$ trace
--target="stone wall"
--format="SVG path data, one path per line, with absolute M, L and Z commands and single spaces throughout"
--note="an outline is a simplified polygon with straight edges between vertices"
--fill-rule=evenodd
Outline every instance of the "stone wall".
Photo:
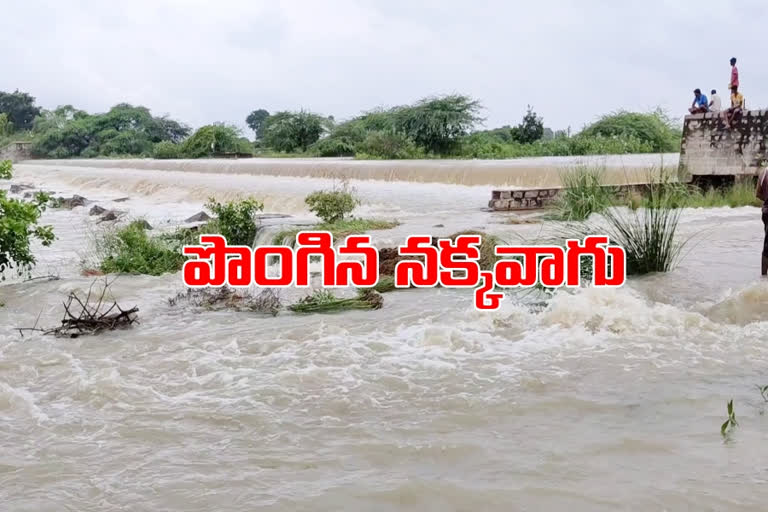
M 0 147 L 0 161 L 5 160 L 11 160 L 12 162 L 16 162 L 30 158 L 30 142 L 14 142 L 4 147 Z
M 761 161 L 766 159 L 766 136 L 768 136 L 768 111 L 762 110 L 744 111 L 742 118 L 734 123 L 731 129 L 726 129 L 719 115 L 715 113 L 687 115 L 684 122 L 680 161 L 681 177 L 695 180 L 697 176 L 732 176 L 756 174 Z
M 556 188 L 542 188 L 522 190 L 493 190 L 491 199 L 488 204 L 489 209 L 496 211 L 505 211 L 539 209 L 552 206 L 557 200 L 559 195 L 565 190 L 561 187 Z M 623 197 L 632 193 L 647 193 L 648 184 L 634 184 L 633 185 L 611 186 L 606 187 L 610 189 L 610 193 L 618 197 Z

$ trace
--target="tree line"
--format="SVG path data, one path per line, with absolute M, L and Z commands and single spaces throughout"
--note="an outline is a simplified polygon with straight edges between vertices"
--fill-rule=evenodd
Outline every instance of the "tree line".
M 522 156 L 573 155 L 678 151 L 681 131 L 662 111 L 636 113 L 623 111 L 607 114 L 574 135 L 565 130 L 555 131 L 544 126 L 543 119 L 529 106 L 519 123 L 486 130 L 478 128 L 485 120 L 481 115 L 483 108 L 480 102 L 466 95 L 457 94 L 424 98 L 412 104 L 371 110 L 339 123 L 332 117 L 305 110 L 270 112 L 262 108 L 253 110 L 245 118 L 246 125 L 254 132 L 251 140 L 235 126 L 223 122 L 206 125 L 194 131 L 187 125 L 166 116 L 155 116 L 146 107 L 120 103 L 104 113 L 91 114 L 67 104 L 50 111 L 37 106 L 33 95 L 18 91 L 0 93 L 0 142 L 7 142 L 11 137 L 31 141 L 33 155 L 44 158 L 78 158 L 131 156 L 162 158 L 203 158 L 225 153 L 267 155 L 274 154 L 372 159 L 443 158 L 512 158 Z

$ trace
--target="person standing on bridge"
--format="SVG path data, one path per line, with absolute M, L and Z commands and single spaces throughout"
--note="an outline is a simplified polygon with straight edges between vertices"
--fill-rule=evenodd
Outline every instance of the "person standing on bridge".
M 761 262 L 761 275 L 765 277 L 768 273 L 768 168 L 763 166 L 759 175 L 757 184 L 756 193 L 757 198 L 763 201 L 762 210 L 762 221 L 764 225 L 764 239 Z
M 737 59 L 734 57 L 730 59 L 731 68 L 732 66 L 731 76 L 728 88 L 731 90 L 735 87 L 739 87 L 739 74 L 738 69 L 736 65 Z

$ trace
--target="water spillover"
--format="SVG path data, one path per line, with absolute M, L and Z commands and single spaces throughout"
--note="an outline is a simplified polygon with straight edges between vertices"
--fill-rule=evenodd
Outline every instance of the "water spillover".
M 0 292 L 0 462 L 0 509 L 10 511 L 74 510 L 79 511 L 280 511 L 679 510 L 764 511 L 768 497 L 768 407 L 756 387 L 768 384 L 768 281 L 758 278 L 762 228 L 758 208 L 685 209 L 680 236 L 695 236 L 674 272 L 631 279 L 622 289 L 584 289 L 559 293 L 542 305 L 507 298 L 498 312 L 475 312 L 469 291 L 442 289 L 405 290 L 387 294 L 382 310 L 306 316 L 283 313 L 274 318 L 244 312 L 196 312 L 166 301 L 184 288 L 180 276 L 118 276 L 111 289 L 120 304 L 139 307 L 140 326 L 72 340 L 27 333 L 23 339 L 15 328 L 59 323 L 63 298 L 71 289 L 87 289 L 94 278 L 81 276 L 81 264 L 99 227 L 86 208 L 47 210 L 42 223 L 52 224 L 58 239 L 50 248 L 33 247 L 38 259 L 35 275 L 58 274 L 61 280 L 5 281 Z M 222 199 L 252 194 L 264 202 L 266 212 L 292 215 L 291 222 L 313 221 L 302 200 L 307 193 L 331 185 L 332 167 L 361 166 L 347 171 L 363 202 L 355 215 L 400 220 L 398 228 L 372 233 L 377 247 L 393 246 L 414 232 L 442 236 L 473 228 L 511 239 L 535 239 L 548 224 L 507 224 L 510 214 L 483 211 L 493 186 L 539 184 L 555 175 L 531 162 L 518 168 L 483 168 L 479 179 L 450 167 L 425 169 L 416 164 L 297 163 L 292 172 L 288 160 L 272 176 L 254 161 L 138 161 L 48 162 L 17 163 L 13 183 L 26 183 L 67 196 L 77 192 L 103 206 L 146 218 L 159 231 L 171 228 L 199 210 L 209 195 Z M 732 398 L 740 427 L 727 443 L 718 432 Z M 613 169 L 624 176 L 632 166 L 620 161 Z

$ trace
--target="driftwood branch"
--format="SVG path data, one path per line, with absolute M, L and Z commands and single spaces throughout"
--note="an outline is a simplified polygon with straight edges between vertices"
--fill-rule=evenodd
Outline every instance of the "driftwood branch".
M 120 307 L 115 300 L 105 302 L 109 286 L 113 283 L 105 279 L 103 288 L 92 306 L 90 297 L 95 296 L 93 292 L 94 281 L 83 298 L 76 292 L 70 292 L 63 304 L 64 311 L 60 326 L 54 328 L 44 329 L 37 327 L 38 320 L 32 328 L 19 328 L 20 335 L 29 331 L 62 337 L 74 338 L 84 335 L 95 335 L 107 330 L 113 330 L 130 327 L 137 322 L 139 308 L 135 306 L 127 310 Z

